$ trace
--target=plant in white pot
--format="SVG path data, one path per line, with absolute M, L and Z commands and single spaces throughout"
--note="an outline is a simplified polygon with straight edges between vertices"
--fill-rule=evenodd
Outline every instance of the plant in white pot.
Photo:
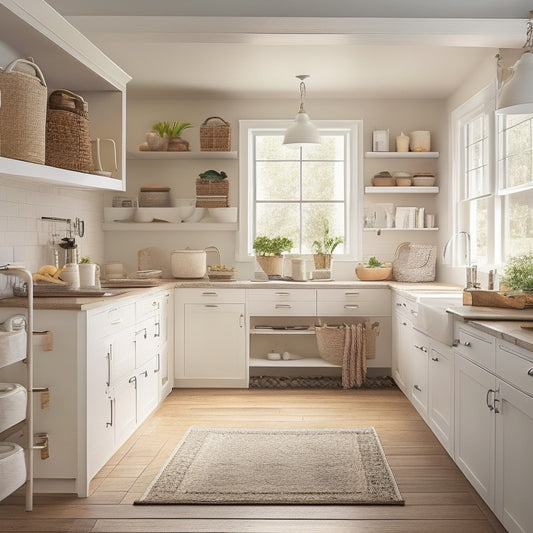
M 169 142 L 169 137 L 167 133 L 169 126 L 169 122 L 156 122 L 152 127 L 152 131 L 146 133 L 146 142 L 150 151 L 167 151 Z
M 290 252 L 293 246 L 293 241 L 287 237 L 277 236 L 272 238 L 265 236 L 258 236 L 254 239 L 253 246 L 256 255 L 256 259 L 262 269 L 268 276 L 281 277 L 283 274 L 283 252 Z
M 92 263 L 90 257 L 85 256 L 80 259 L 78 267 L 79 271 L 80 284 L 80 288 L 92 288 L 96 286 L 97 282 L 97 273 L 99 269 L 98 265 L 96 263 Z

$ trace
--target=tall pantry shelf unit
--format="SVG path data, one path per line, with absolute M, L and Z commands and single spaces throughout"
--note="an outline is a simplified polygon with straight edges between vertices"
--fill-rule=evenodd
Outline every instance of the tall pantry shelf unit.
M 33 349 L 32 345 L 33 317 L 33 282 L 31 273 L 23 267 L 4 265 L 0 267 L 1 274 L 10 276 L 9 282 L 13 284 L 17 279 L 21 279 L 27 287 L 27 300 L 26 313 L 11 316 L 0 325 L 0 372 L 4 368 L 22 361 L 25 363 L 25 387 L 17 383 L 0 383 L 0 442 L 0 496 L 0 501 L 26 483 L 25 503 L 27 512 L 33 509 L 33 450 L 41 448 L 33 443 L 33 373 Z M 26 450 L 14 442 L 4 441 L 3 437 L 25 421 Z

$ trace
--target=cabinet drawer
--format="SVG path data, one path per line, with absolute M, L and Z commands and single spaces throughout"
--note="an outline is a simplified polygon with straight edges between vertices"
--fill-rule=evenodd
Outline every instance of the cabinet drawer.
M 197 289 L 186 289 L 178 288 L 176 294 L 178 300 L 184 303 L 195 303 L 199 304 L 206 303 L 245 303 L 245 289 L 218 289 L 213 288 Z
M 455 350 L 460 354 L 492 372 L 495 372 L 495 358 L 496 348 L 495 337 L 464 324 L 456 324 L 455 335 Z
M 135 320 L 135 304 L 132 303 L 127 305 L 110 307 L 103 311 L 93 315 L 89 321 L 89 327 L 91 331 L 98 339 L 114 333 L 134 324 Z
M 390 316 L 390 292 L 387 290 L 382 290 L 378 289 L 374 291 L 370 289 L 356 290 L 335 290 L 319 290 L 317 294 L 317 314 L 320 316 L 366 316 L 370 315 L 377 316 Z
M 517 388 L 528 394 L 533 396 L 533 353 L 520 347 L 504 341 L 498 341 L 496 357 L 496 371 L 497 375 Z
M 394 291 L 392 298 L 392 309 L 397 312 L 411 316 L 416 316 L 418 309 L 417 302 L 395 292 Z
M 293 301 L 308 302 L 316 302 L 316 291 L 313 289 L 249 289 L 247 292 L 247 302 L 289 302 Z
M 135 306 L 136 317 L 137 321 L 147 316 L 152 314 L 159 309 L 159 295 L 153 295 L 153 296 L 141 299 L 136 301 Z
M 316 316 L 316 305 L 314 301 L 285 301 L 281 300 L 277 302 L 273 301 L 249 301 L 247 304 L 247 311 L 250 316 Z

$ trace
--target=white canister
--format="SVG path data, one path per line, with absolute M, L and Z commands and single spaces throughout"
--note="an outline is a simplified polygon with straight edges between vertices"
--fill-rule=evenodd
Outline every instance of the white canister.
M 296 281 L 306 281 L 306 272 L 305 265 L 306 261 L 302 258 L 295 258 L 291 260 L 292 274 L 292 279 Z
M 203 278 L 206 274 L 207 269 L 206 260 L 206 250 L 194 250 L 186 249 L 184 250 L 178 250 L 171 252 L 171 268 L 172 276 L 176 278 Z
M 96 278 L 97 264 L 93 263 L 81 263 L 78 265 L 79 271 L 79 284 L 80 288 L 93 288 L 96 284 Z
M 411 151 L 416 152 L 429 152 L 431 143 L 430 140 L 430 131 L 414 131 L 410 133 L 410 147 Z
M 408 152 L 409 150 L 410 137 L 407 135 L 402 131 L 400 135 L 396 137 L 396 151 L 399 152 Z
M 66 282 L 74 289 L 80 289 L 80 280 L 79 265 L 76 263 L 67 263 L 60 276 L 61 279 Z

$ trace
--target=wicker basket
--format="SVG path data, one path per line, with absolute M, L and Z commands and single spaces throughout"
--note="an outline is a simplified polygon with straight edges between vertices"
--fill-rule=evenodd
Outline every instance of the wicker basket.
M 222 152 L 231 150 L 231 128 L 230 124 L 220 117 L 214 116 L 206 119 L 200 126 L 200 147 L 201 151 L 209 151 Z
M 89 130 L 88 109 L 87 104 L 82 97 L 67 90 L 61 89 L 50 93 L 46 122 L 46 165 L 83 172 L 93 172 L 93 163 Z
M 198 178 L 196 181 L 196 207 L 229 207 L 229 179 L 217 180 L 213 180 Z
M 316 326 L 316 337 L 319 355 L 325 361 L 335 365 L 342 366 L 343 362 L 345 343 L 346 327 L 333 327 L 325 325 L 327 326 Z
M 47 89 L 42 73 L 37 65 L 28 59 L 17 59 L 9 64 L 5 70 L 0 69 L 0 90 L 2 101 L 0 107 L 0 156 L 41 164 L 45 164 L 45 142 Z

